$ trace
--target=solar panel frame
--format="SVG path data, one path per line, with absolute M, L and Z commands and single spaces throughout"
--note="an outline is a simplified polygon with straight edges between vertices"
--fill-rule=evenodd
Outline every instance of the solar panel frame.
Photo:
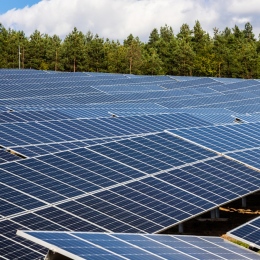
M 60 254 L 75 259 L 110 259 L 135 259 L 139 258 L 160 259 L 218 259 L 249 259 L 253 260 L 260 259 L 259 255 L 247 249 L 243 248 L 217 237 L 188 236 L 168 235 L 129 234 L 105 233 L 91 233 L 69 232 L 49 232 L 25 231 L 17 230 L 18 235 L 35 242 Z

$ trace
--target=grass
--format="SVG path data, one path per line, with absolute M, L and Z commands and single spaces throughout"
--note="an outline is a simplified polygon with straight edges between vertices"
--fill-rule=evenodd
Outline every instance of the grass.
M 248 244 L 243 242 L 230 237 L 226 235 L 224 235 L 221 237 L 233 243 L 246 248 L 249 249 L 249 245 Z M 258 250 L 257 253 L 260 253 L 260 250 Z

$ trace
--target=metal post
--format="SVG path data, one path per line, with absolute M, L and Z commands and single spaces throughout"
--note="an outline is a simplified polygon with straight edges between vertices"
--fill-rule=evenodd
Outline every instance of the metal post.
M 211 218 L 214 219 L 216 218 L 216 216 L 215 212 L 216 214 L 215 209 L 214 209 L 212 210 L 211 211 Z
M 215 210 L 215 214 L 216 218 L 220 218 L 220 215 L 219 208 L 216 208 Z
M 243 197 L 242 200 L 242 207 L 245 208 L 247 207 L 246 197 Z
M 180 223 L 178 226 L 178 231 L 179 233 L 183 233 L 184 231 L 183 223 Z

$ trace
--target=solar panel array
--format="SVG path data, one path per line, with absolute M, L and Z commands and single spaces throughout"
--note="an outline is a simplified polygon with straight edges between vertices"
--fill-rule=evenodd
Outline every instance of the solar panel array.
M 234 238 L 240 241 L 242 241 L 254 248 L 256 248 L 260 249 L 260 217 L 258 217 L 232 230 L 227 233 L 229 236 Z
M 128 137 L 134 135 L 162 131 L 167 128 L 184 127 L 207 125 L 207 123 L 187 114 L 173 114 L 167 115 L 163 114 L 163 115 L 127 117 L 127 118 L 122 117 L 116 118 L 111 117 L 107 118 L 91 119 L 50 120 L 40 121 L 17 122 L 7 123 L 2 123 L 0 132 L 1 138 L 1 145 L 8 148 L 16 151 L 26 156 L 34 156 L 56 151 L 60 151 L 75 148 L 82 147 L 91 144 L 99 143 L 108 138 L 111 140 L 111 138 Z M 45 150 L 50 152 L 43 151 Z
M 243 123 L 214 126 L 182 129 L 170 130 L 170 132 L 180 137 L 207 148 L 232 158 L 250 166 L 260 169 L 260 141 L 259 137 L 260 129 L 260 122 L 254 123 Z
M 118 234 L 67 232 L 56 232 L 22 231 L 18 231 L 18 234 L 28 239 L 36 242 L 60 254 L 71 258 L 80 260 L 87 259 L 172 259 L 176 260 L 209 259 L 246 259 L 255 260 L 260 259 L 260 255 L 231 243 L 224 241 L 224 239 L 215 237 L 204 237 L 169 235 L 129 234 Z
M 68 73 L 28 70 L 0 70 L 0 172 L 1 176 L 0 219 L 0 255 L 7 259 L 22 258 L 29 253 L 30 259 L 36 259 L 46 254 L 46 249 L 15 236 L 16 229 L 99 232 L 157 233 L 227 203 L 259 190 L 260 183 L 259 160 L 259 121 L 260 103 L 259 80 L 250 80 L 164 76 L 143 76 L 97 73 Z

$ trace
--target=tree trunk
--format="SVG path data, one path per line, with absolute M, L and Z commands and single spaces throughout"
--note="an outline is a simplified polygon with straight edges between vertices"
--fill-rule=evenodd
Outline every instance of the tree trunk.
M 130 66 L 129 69 L 131 75 L 132 73 L 132 55 L 130 58 Z
M 56 51 L 55 64 L 55 71 L 57 71 L 57 61 L 58 57 L 57 59 L 58 55 L 57 50 Z
M 25 51 L 23 46 L 22 57 L 22 67 L 24 70 L 24 57 Z

